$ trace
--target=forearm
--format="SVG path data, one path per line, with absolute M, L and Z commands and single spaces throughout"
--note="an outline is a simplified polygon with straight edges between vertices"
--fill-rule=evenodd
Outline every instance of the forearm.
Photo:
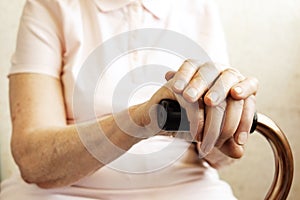
M 111 116 L 92 122 L 62 127 L 51 127 L 32 130 L 26 134 L 26 142 L 13 137 L 12 143 L 14 156 L 20 168 L 23 177 L 26 181 L 34 183 L 45 188 L 58 187 L 68 185 L 92 173 L 106 164 L 116 159 L 129 149 L 133 145 L 140 141 L 141 138 L 134 137 L 127 134 L 118 126 L 113 116 Z M 82 137 L 86 137 L 87 141 L 96 137 L 98 141 L 90 141 L 99 144 L 97 151 L 99 157 L 103 158 L 103 162 L 90 153 L 87 144 L 83 144 Z M 136 107 L 131 108 L 131 114 L 135 115 Z M 125 151 L 116 151 L 115 146 L 123 150 Z M 21 149 L 19 142 L 23 143 Z M 109 142 L 105 142 L 108 138 Z

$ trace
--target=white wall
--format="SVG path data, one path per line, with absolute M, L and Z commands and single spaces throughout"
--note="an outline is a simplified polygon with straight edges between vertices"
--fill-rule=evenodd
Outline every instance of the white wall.
M 8 103 L 8 84 L 7 75 L 10 64 L 10 58 L 13 51 L 14 51 L 19 20 L 25 0 L 0 0 L 0 25 L 1 23 L 0 30 L 0 134 L 1 154 L 0 159 L 1 165 L 1 179 L 6 178 L 12 171 L 15 167 L 10 154 L 9 144 L 11 129 L 9 110 Z
M 258 77 L 260 81 L 260 90 L 258 94 L 258 110 L 268 115 L 276 121 L 286 133 L 292 145 L 296 162 L 296 171 L 294 183 L 289 199 L 296 199 L 300 194 L 299 166 L 300 144 L 300 135 L 298 131 L 300 127 L 300 16 L 300 1 L 296 0 L 215 0 L 219 6 L 227 37 L 232 65 L 240 69 L 244 74 Z M 2 178 L 6 178 L 14 168 L 10 158 L 9 141 L 11 129 L 9 117 L 7 80 L 6 76 L 10 62 L 10 57 L 14 49 L 17 28 L 20 14 L 25 0 L 0 0 L 0 7 L 0 79 L 0 130 L 2 174 Z M 271 181 L 273 174 L 273 163 L 271 151 L 266 142 L 258 135 L 253 135 L 248 143 L 246 156 L 242 160 L 222 171 L 222 176 L 231 183 L 237 196 L 244 200 L 262 199 Z

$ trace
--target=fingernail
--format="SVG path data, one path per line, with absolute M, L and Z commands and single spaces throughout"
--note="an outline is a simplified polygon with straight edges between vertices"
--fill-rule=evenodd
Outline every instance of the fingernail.
M 183 90 L 185 86 L 185 82 L 182 80 L 178 80 L 174 83 L 174 87 L 178 90 Z
M 208 99 L 209 98 L 211 102 L 217 102 L 219 98 L 219 96 L 217 92 L 212 92 L 208 95 Z
M 247 141 L 248 137 L 248 133 L 246 132 L 241 132 L 238 137 L 238 141 L 239 145 L 244 145 Z
M 192 98 L 193 99 L 195 99 L 197 97 L 198 93 L 198 91 L 194 88 L 189 88 L 186 92 L 186 94 Z
M 237 94 L 241 94 L 243 90 L 242 89 L 242 88 L 238 86 L 234 88 L 234 90 Z

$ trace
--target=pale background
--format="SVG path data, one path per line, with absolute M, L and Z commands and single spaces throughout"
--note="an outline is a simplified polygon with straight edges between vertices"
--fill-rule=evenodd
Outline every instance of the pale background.
M 295 159 L 295 174 L 293 186 L 289 198 L 293 200 L 300 196 L 300 176 L 299 172 L 300 138 L 298 131 L 300 127 L 300 1 L 296 0 L 216 0 L 219 7 L 225 30 L 232 64 L 246 75 L 255 76 L 261 81 L 257 101 L 258 110 L 268 115 L 279 124 L 286 134 L 291 144 Z M 9 119 L 8 96 L 8 84 L 6 76 L 10 63 L 10 58 L 15 46 L 16 35 L 20 14 L 25 0 L 0 0 L 0 7 L 0 101 L 0 126 L 1 158 L 1 178 L 3 179 L 9 176 L 14 168 L 10 158 L 9 143 L 11 128 Z M 253 135 L 248 143 L 246 156 L 235 164 L 221 171 L 221 175 L 230 182 L 238 198 L 244 200 L 258 200 L 263 198 L 271 182 L 274 170 L 272 153 L 266 142 L 258 135 Z

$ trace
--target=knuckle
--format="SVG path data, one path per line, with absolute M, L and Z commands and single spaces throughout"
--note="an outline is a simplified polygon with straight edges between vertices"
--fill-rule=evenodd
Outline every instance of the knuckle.
M 234 139 L 230 139 L 228 140 L 227 140 L 221 148 L 221 151 L 227 155 L 228 156 L 235 159 L 239 159 L 243 156 L 244 152 L 243 151 L 243 147 L 239 145 L 235 144 L 236 143 L 232 140 Z
M 191 69 L 187 68 L 181 68 L 176 74 L 174 77 L 175 79 L 179 79 L 185 81 L 186 83 L 189 82 L 189 81 L 193 75 L 193 71 Z
M 217 142 L 216 143 L 215 147 L 220 148 L 223 146 L 226 141 L 225 138 L 219 137 Z
M 239 107 L 243 107 L 245 103 L 244 100 L 236 100 L 235 102 Z
M 219 140 L 223 141 L 224 142 L 226 141 L 224 140 L 230 139 L 232 136 L 234 132 L 233 130 L 228 129 L 224 129 L 221 133 L 219 137 Z
M 259 84 L 259 83 L 258 79 L 251 77 L 250 79 L 249 77 L 251 87 L 255 90 L 258 88 Z
M 194 74 L 196 75 L 194 76 L 192 81 L 191 82 L 191 83 L 196 84 L 198 84 L 203 82 L 203 77 L 202 79 L 201 74 L 197 73 L 198 74 Z
M 239 159 L 243 157 L 243 153 L 239 151 L 237 152 L 232 152 L 234 153 L 230 156 L 235 159 Z
M 227 105 L 227 102 L 225 101 L 223 101 L 216 106 L 215 107 L 216 110 L 221 113 L 225 113 Z
M 237 69 L 233 68 L 227 68 L 222 72 L 225 73 L 229 73 L 236 74 L 240 74 L 240 73 Z
M 221 74 L 222 71 L 219 69 L 218 68 L 214 63 L 210 62 L 207 62 L 203 64 L 199 67 L 199 74 L 200 72 L 202 76 L 209 74 L 213 75 L 214 76 Z
M 182 66 L 185 67 L 195 70 L 198 69 L 200 64 L 199 61 L 198 61 L 194 59 L 187 59 L 183 62 Z
M 256 104 L 256 96 L 254 95 L 250 95 L 247 99 L 248 101 L 254 104 Z
M 207 89 L 208 87 L 209 86 L 207 81 L 200 76 L 202 75 L 196 74 L 198 75 L 194 76 L 192 80 L 189 84 L 191 87 L 198 89 L 200 88 L 204 88 L 203 87 Z
M 230 74 L 230 75 L 235 77 L 236 78 L 240 81 L 244 80 L 245 78 L 237 69 L 233 68 L 229 68 L 225 69 L 222 73 L 223 74 Z
M 233 98 L 230 96 L 227 98 L 227 106 L 230 105 L 232 105 L 238 107 L 243 107 L 245 103 L 245 101 L 243 99 L 239 100 L 237 100 Z

